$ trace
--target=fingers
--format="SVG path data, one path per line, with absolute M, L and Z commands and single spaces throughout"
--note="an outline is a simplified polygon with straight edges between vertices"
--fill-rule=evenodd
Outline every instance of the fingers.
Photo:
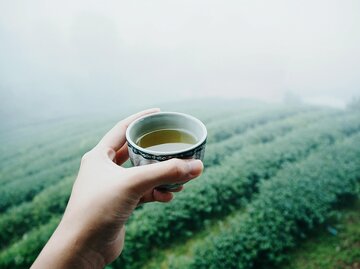
M 160 202 L 168 202 L 172 200 L 173 198 L 173 194 L 170 192 L 162 192 L 158 190 L 154 189 L 147 193 L 140 199 L 139 204 L 151 202 L 157 201 Z
M 148 114 L 155 113 L 161 111 L 157 108 L 153 108 L 151 109 L 145 110 L 135 114 L 117 123 L 111 130 L 107 132 L 103 138 L 99 142 L 98 146 L 104 148 L 110 148 L 114 150 L 114 151 L 118 151 L 124 144 L 126 141 L 125 135 L 127 127 L 129 126 L 129 124 L 138 118 Z
M 199 160 L 188 160 L 172 159 L 167 161 L 126 169 L 129 174 L 129 185 L 132 189 L 137 191 L 143 193 L 160 185 L 167 184 L 180 183 L 185 182 L 196 177 L 200 175 L 203 169 L 203 163 Z
M 144 195 L 140 200 L 139 204 L 157 201 L 158 202 L 168 202 L 172 200 L 173 198 L 173 192 L 178 192 L 182 191 L 184 187 L 182 185 L 178 187 L 178 188 L 167 191 L 163 191 L 156 189 L 151 190 Z
M 154 188 L 153 194 L 154 200 L 160 202 L 170 202 L 173 198 L 173 194 L 170 192 L 162 192 L 155 189 Z
M 114 161 L 116 164 L 121 165 L 126 161 L 127 161 L 129 157 L 127 141 L 116 153 L 116 155 Z

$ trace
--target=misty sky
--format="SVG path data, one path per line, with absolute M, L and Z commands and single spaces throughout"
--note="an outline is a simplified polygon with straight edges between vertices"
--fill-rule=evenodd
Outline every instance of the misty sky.
M 98 110 L 137 103 L 149 105 L 178 99 L 212 97 L 236 97 L 259 98 L 272 101 L 280 100 L 284 92 L 291 91 L 313 102 L 327 102 L 334 105 L 341 105 L 360 93 L 360 1 L 343 0 L 263 1 L 258 0 L 238 1 L 187 0 L 175 1 L 164 0 L 142 1 L 36 1 L 0 0 L 0 81 L 1 113 L 24 110 L 29 111 L 34 107 L 42 112 L 91 109 Z

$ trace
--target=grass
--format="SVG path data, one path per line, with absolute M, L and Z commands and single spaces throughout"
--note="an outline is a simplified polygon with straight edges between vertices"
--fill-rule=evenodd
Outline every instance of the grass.
M 311 237 L 301 244 L 293 251 L 289 253 L 289 262 L 283 265 L 280 269 L 316 269 L 320 268 L 325 269 L 360 269 L 360 200 L 358 200 L 352 207 L 344 209 L 339 214 L 339 220 L 332 225 L 323 228 Z

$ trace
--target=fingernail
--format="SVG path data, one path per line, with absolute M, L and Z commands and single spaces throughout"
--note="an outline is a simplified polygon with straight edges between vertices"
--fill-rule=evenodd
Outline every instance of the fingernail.
M 203 168 L 203 163 L 199 160 L 192 160 L 188 162 L 188 163 L 190 170 L 190 176 L 194 176 L 194 177 L 199 175 L 202 172 Z

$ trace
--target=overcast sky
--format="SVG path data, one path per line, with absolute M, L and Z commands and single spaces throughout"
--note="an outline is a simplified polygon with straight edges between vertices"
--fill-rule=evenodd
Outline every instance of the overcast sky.
M 148 105 L 179 99 L 210 97 L 234 97 L 259 98 L 272 101 L 280 100 L 284 92 L 290 91 L 298 94 L 306 100 L 341 106 L 353 96 L 360 94 L 360 0 L 314 0 L 290 1 L 248 0 L 214 1 L 210 0 L 94 1 L 85 0 L 71 1 L 36 1 L 0 0 L 0 75 L 1 113 L 19 109 L 30 109 L 34 106 L 42 112 L 49 110 L 59 112 L 78 107 L 81 112 L 83 108 L 104 109 L 108 107 L 132 105 L 136 102 Z

